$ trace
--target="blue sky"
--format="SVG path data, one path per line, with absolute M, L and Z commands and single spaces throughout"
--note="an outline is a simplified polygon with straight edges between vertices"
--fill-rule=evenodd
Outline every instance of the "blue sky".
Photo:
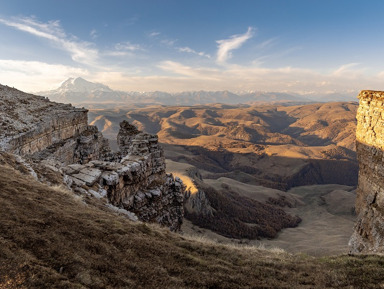
M 305 94 L 345 93 L 353 95 L 361 89 L 371 89 L 384 90 L 384 16 L 384 1 L 330 0 L 239 0 L 235 1 L 217 0 L 120 0 L 99 1 L 75 0 L 1 0 L 0 8 L 0 83 L 10 85 L 26 91 L 39 91 L 54 88 L 67 78 L 80 76 L 92 81 L 100 82 L 118 90 L 147 91 L 225 90 L 238 91 L 251 90 L 295 92 Z

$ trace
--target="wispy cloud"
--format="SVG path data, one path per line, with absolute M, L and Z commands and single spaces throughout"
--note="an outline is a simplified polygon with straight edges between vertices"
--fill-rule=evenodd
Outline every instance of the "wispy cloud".
M 272 38 L 268 39 L 257 45 L 257 48 L 262 49 L 272 46 L 277 40 L 276 36 L 275 38 Z
M 83 41 L 65 32 L 59 21 L 40 22 L 35 18 L 19 18 L 5 19 L 0 17 L 0 24 L 19 30 L 44 40 L 57 49 L 64 51 L 73 58 L 74 63 L 73 67 L 56 63 L 52 64 L 38 61 L 31 61 L 0 59 L 0 79 L 3 84 L 8 84 L 27 91 L 35 91 L 51 89 L 53 85 L 61 82 L 68 77 L 81 76 L 93 81 L 106 83 L 116 89 L 145 91 L 156 90 L 174 91 L 187 90 L 252 90 L 306 92 L 313 91 L 321 92 L 367 89 L 384 89 L 384 72 L 368 74 L 368 69 L 357 63 L 347 63 L 325 73 L 321 70 L 290 67 L 267 68 L 263 65 L 266 59 L 281 57 L 302 48 L 295 47 L 268 55 L 255 54 L 256 59 L 248 65 L 227 64 L 234 50 L 241 48 L 255 33 L 255 29 L 250 27 L 244 34 L 233 35 L 228 38 L 217 41 L 217 54 L 212 60 L 190 61 L 184 63 L 178 62 L 182 55 L 177 55 L 175 51 L 197 55 L 203 57 L 210 58 L 209 54 L 179 44 L 182 40 L 177 41 L 156 31 L 147 35 L 153 43 L 145 44 L 136 44 L 132 41 L 124 41 L 109 47 L 109 51 L 97 48 L 94 43 Z M 258 50 L 265 49 L 275 44 L 275 38 L 271 38 L 252 47 Z M 89 35 L 94 38 L 98 35 L 97 30 L 91 30 Z M 109 56 L 133 56 L 129 57 L 115 58 Z M 161 50 L 159 54 L 150 48 Z M 161 55 L 161 51 L 165 51 L 167 56 Z M 138 61 L 138 57 L 142 57 L 143 61 Z M 221 64 L 220 68 L 216 64 Z
M 162 44 L 170 47 L 173 47 L 177 41 L 178 40 L 170 39 L 163 39 L 159 42 Z
M 213 80 L 217 79 L 215 74 L 219 73 L 217 69 L 209 68 L 206 67 L 196 68 L 189 66 L 184 65 L 178 62 L 172 61 L 168 60 L 170 61 L 163 61 L 157 66 L 165 71 L 166 71 L 186 76 L 197 78 L 203 78 Z
M 228 59 L 232 57 L 232 55 L 231 51 L 240 48 L 248 39 L 252 38 L 254 33 L 254 29 L 251 27 L 249 27 L 246 33 L 242 34 L 233 35 L 228 39 L 218 40 L 216 41 L 218 45 L 217 58 L 217 62 L 220 64 L 224 64 Z
M 1 83 L 13 86 L 26 91 L 38 91 L 51 89 L 68 77 L 81 76 L 93 81 L 104 83 L 116 89 L 125 90 L 148 91 L 161 90 L 166 91 L 215 90 L 246 91 L 253 90 L 291 92 L 310 94 L 315 92 L 320 95 L 332 92 L 342 92 L 349 91 L 352 96 L 357 91 L 363 89 L 371 89 L 382 90 L 384 86 L 383 81 L 384 73 L 369 76 L 365 73 L 354 77 L 352 73 L 342 74 L 336 76 L 331 72 L 327 74 L 322 74 L 314 70 L 291 67 L 269 68 L 235 65 L 227 66 L 223 69 L 214 68 L 203 66 L 192 66 L 170 60 L 160 62 L 157 66 L 163 73 L 141 75 L 135 71 L 120 67 L 112 67 L 108 70 L 93 71 L 56 64 L 50 64 L 34 61 L 0 60 L 0 75 Z
M 55 44 L 58 48 L 62 49 L 70 54 L 73 61 L 84 64 L 90 65 L 94 65 L 98 57 L 98 50 L 94 48 L 92 44 L 88 42 L 78 40 L 74 37 L 69 37 L 62 29 L 59 21 L 52 21 L 45 23 L 40 22 L 34 18 L 14 18 L 11 20 L 0 18 L 0 23 L 28 33 L 50 41 Z
M 174 45 L 178 42 L 178 39 L 173 39 L 167 38 L 162 35 L 163 36 L 159 36 L 162 34 L 159 32 L 153 32 L 148 35 L 148 36 L 155 39 L 162 45 L 164 45 L 171 49 L 174 49 L 180 52 L 193 54 L 208 58 L 212 58 L 211 57 L 210 55 L 206 53 L 201 51 L 197 51 L 189 47 L 185 46 L 183 47 L 179 47 L 178 45 Z
M 156 32 L 149 33 L 148 36 L 154 38 L 160 35 L 162 33 L 158 32 L 154 31 Z
M 13 86 L 26 91 L 38 91 L 47 90 L 55 88 L 54 86 L 66 79 L 73 76 L 78 76 L 89 77 L 90 73 L 87 69 L 76 68 L 59 64 L 48 64 L 43 62 L 35 61 L 7 60 L 0 59 L 0 75 L 1 83 Z
M 91 38 L 93 39 L 97 39 L 99 36 L 99 35 L 96 29 L 92 29 L 90 33 Z
M 123 56 L 135 56 L 137 51 L 145 51 L 145 50 L 141 45 L 137 44 L 133 44 L 128 41 L 124 42 L 118 43 L 114 46 L 114 49 L 110 51 L 105 51 L 101 54 L 103 55 L 110 56 L 118 56 L 116 57 Z
M 205 57 L 210 58 L 212 57 L 210 55 L 205 53 L 206 52 L 202 52 L 194 51 L 196 50 L 189 48 L 191 47 L 179 47 L 178 50 L 179 52 L 183 52 L 190 53 Z
M 290 67 L 267 68 L 263 67 L 234 65 L 226 66 L 222 69 L 213 69 L 209 67 L 195 67 L 172 61 L 166 61 L 161 63 L 158 67 L 169 73 L 176 74 L 176 76 L 172 75 L 162 78 L 162 87 L 170 87 L 173 91 L 182 90 L 195 90 L 199 89 L 216 90 L 245 91 L 254 90 L 284 92 L 291 92 L 305 94 L 312 94 L 315 92 L 319 95 L 333 92 L 348 93 L 352 96 L 355 92 L 364 88 L 375 89 L 383 89 L 384 85 L 382 81 L 384 77 L 384 73 L 370 75 L 363 73 L 364 68 L 356 70 L 351 69 L 356 65 L 347 65 L 339 69 L 337 77 L 333 71 L 326 73 L 321 73 L 313 69 L 309 69 Z M 142 83 L 148 78 L 136 78 L 137 84 Z
M 125 26 L 130 26 L 136 24 L 139 20 L 140 19 L 139 15 L 136 15 L 129 18 L 126 18 L 122 24 Z
M 128 42 L 117 43 L 115 46 L 116 50 L 125 51 L 132 51 L 143 50 L 143 48 L 138 44 L 133 44 L 127 41 Z
M 332 75 L 338 77 L 343 76 L 356 77 L 360 74 L 366 69 L 362 68 L 359 69 L 355 67 L 359 66 L 359 63 L 349 63 L 347 64 L 341 65 L 341 66 L 334 71 L 333 71 Z

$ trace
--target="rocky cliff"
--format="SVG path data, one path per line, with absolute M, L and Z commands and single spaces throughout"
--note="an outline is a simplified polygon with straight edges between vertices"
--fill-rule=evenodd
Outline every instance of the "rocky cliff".
M 170 227 L 171 230 L 179 230 L 182 223 L 184 186 L 181 180 L 165 172 L 165 160 L 162 148 L 159 146 L 157 136 L 141 132 L 127 122 L 123 120 L 118 136 L 120 152 L 113 155 L 114 161 L 107 161 L 97 160 L 91 161 L 84 165 L 78 164 L 68 165 L 62 169 L 68 177 L 66 182 L 76 191 L 87 191 L 97 197 L 106 196 L 112 205 L 122 208 L 137 215 L 140 220 L 150 222 L 156 222 Z
M 101 199 L 106 199 L 109 206 L 122 211 L 133 219 L 151 222 L 157 222 L 168 227 L 172 230 L 179 230 L 182 222 L 184 187 L 182 181 L 165 172 L 165 161 L 162 148 L 158 144 L 157 136 L 141 132 L 127 122 L 122 122 L 118 137 L 120 151 L 116 153 L 111 152 L 108 142 L 95 126 L 88 126 L 87 109 L 79 109 L 69 105 L 50 102 L 47 98 L 24 93 L 15 89 L 0 85 L 0 140 L 1 150 L 23 157 L 25 163 L 30 163 L 37 172 L 50 170 L 49 176 L 53 174 L 75 192 Z M 52 182 L 51 178 L 37 173 L 41 180 Z
M 51 102 L 46 98 L 24 93 L 15 89 L 5 86 L 0 86 L 0 120 L 1 124 L 0 129 L 1 145 L 2 149 L 21 155 L 29 155 L 40 151 L 61 140 L 71 138 L 79 134 L 85 130 L 87 126 L 87 110 L 75 108 L 68 104 L 60 104 Z
M 358 217 L 353 234 L 350 240 L 350 248 L 352 253 L 384 253 L 384 92 L 372 91 L 362 91 L 359 95 L 360 101 L 357 116 L 356 147 L 359 165 L 359 171 L 356 206 L 356 210 Z

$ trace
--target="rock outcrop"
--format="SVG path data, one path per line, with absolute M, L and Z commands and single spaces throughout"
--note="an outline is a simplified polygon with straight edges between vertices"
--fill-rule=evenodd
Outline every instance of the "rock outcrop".
M 69 176 L 69 184 L 74 190 L 81 191 L 85 189 L 97 196 L 106 196 L 112 205 L 125 209 L 136 214 L 141 221 L 156 222 L 169 227 L 173 230 L 178 231 L 182 223 L 183 213 L 184 186 L 180 178 L 175 178 L 170 174 L 166 174 L 165 167 L 165 160 L 162 149 L 159 145 L 157 136 L 141 132 L 124 120 L 120 125 L 120 130 L 118 136 L 121 152 L 115 155 L 115 161 L 91 161 L 85 165 L 74 164 L 63 168 L 64 173 Z
M 95 126 L 89 126 L 87 125 L 80 131 L 69 138 L 61 139 L 60 138 L 47 147 L 32 154 L 23 154 L 29 156 L 36 160 L 46 160 L 51 159 L 59 161 L 63 165 L 73 164 L 76 163 L 85 164 L 93 160 L 102 160 L 114 157 L 110 150 L 108 140 L 104 138 Z
M 359 95 L 360 102 L 357 115 L 356 147 L 359 165 L 359 175 L 357 192 L 356 209 L 358 216 L 353 235 L 350 240 L 350 247 L 351 253 L 384 253 L 384 92 L 372 91 L 362 91 Z
M 19 155 L 29 155 L 41 151 L 49 146 L 62 140 L 71 138 L 83 132 L 87 127 L 87 110 L 76 108 L 68 104 L 62 104 L 50 102 L 47 98 L 24 93 L 15 89 L 5 86 L 0 86 L 0 142 L 1 148 Z
M 107 141 L 95 126 L 88 125 L 87 110 L 76 108 L 70 105 L 54 103 L 43 97 L 27 94 L 12 88 L 0 85 L 0 149 L 4 151 L 18 155 L 34 163 L 34 166 L 43 166 L 61 175 L 64 183 L 73 190 L 80 193 L 107 199 L 109 205 L 115 208 L 122 209 L 135 218 L 149 222 L 157 222 L 175 231 L 179 230 L 182 222 L 183 214 L 183 198 L 185 188 L 181 180 L 166 173 L 163 151 L 159 145 L 157 136 L 139 132 L 137 128 L 125 121 L 121 122 L 118 137 L 120 152 L 112 153 Z
M 191 214 L 195 213 L 195 214 L 203 216 L 213 216 L 214 212 L 214 210 L 211 205 L 209 200 L 203 190 L 199 189 L 198 191 L 193 194 L 189 193 L 187 193 L 185 197 L 186 199 L 184 208 L 185 206 L 186 213 Z

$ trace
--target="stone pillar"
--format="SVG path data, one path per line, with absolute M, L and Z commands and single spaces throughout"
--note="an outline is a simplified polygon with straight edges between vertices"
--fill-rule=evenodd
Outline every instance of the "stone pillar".
M 124 120 L 120 124 L 120 129 L 117 136 L 117 143 L 119 147 L 119 149 L 123 156 L 124 156 L 130 152 L 130 149 L 132 145 L 132 140 L 136 135 L 140 133 L 140 132 L 135 126 Z

